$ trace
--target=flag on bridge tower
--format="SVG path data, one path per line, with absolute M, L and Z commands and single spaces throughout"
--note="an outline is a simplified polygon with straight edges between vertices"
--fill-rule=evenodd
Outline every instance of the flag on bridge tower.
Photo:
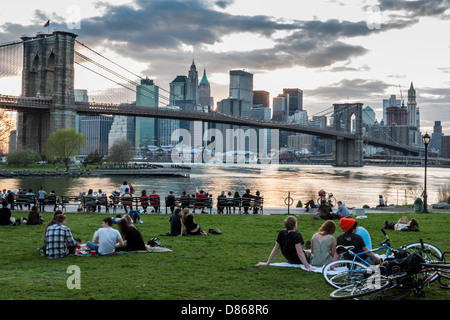
M 49 19 L 45 24 L 44 27 L 49 27 L 50 21 Z

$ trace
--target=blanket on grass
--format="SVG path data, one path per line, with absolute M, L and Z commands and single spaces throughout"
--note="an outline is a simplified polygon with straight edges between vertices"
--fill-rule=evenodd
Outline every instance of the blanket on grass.
M 146 245 L 146 250 L 126 251 L 118 251 L 107 255 L 133 254 L 131 253 L 145 253 L 164 252 L 169 252 L 173 251 L 168 248 L 164 247 L 152 247 L 148 245 Z M 83 245 L 78 249 L 76 250 L 75 254 L 72 255 L 76 256 L 91 256 L 90 250 L 89 250 L 87 246 Z M 44 255 L 44 252 L 42 248 L 38 248 L 40 249 L 36 249 L 41 253 L 39 254 Z M 99 256 L 98 252 L 95 256 Z
M 123 254 L 142 253 L 165 252 L 171 252 L 172 250 L 168 249 L 170 248 L 155 246 L 157 247 L 151 247 L 153 246 L 146 245 L 146 250 L 126 251 L 117 251 L 107 255 L 119 255 Z M 82 244 L 80 248 L 76 250 L 75 255 L 76 256 L 91 256 L 90 250 L 87 246 L 83 245 Z
M 303 264 L 290 264 L 286 262 L 282 262 L 284 263 L 271 263 L 270 266 L 282 267 L 286 267 L 299 268 L 306 271 L 306 269 Z M 331 271 L 330 274 L 337 274 L 339 273 L 347 270 L 346 267 L 338 267 L 340 268 L 335 268 L 335 270 Z M 324 266 L 313 266 L 314 269 L 313 272 L 320 273 L 322 273 L 323 269 Z

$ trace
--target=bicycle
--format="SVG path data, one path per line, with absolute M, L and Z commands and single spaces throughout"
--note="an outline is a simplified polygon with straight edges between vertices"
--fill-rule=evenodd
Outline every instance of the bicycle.
M 349 285 L 337 289 L 330 294 L 330 297 L 334 299 L 354 299 L 358 298 L 374 300 L 385 300 L 389 299 L 396 300 L 400 300 L 406 298 L 413 291 L 416 296 L 424 296 L 424 287 L 439 277 L 442 288 L 441 279 L 446 280 L 450 279 L 450 263 L 445 261 L 444 254 L 439 261 L 427 261 L 417 251 L 408 255 L 406 258 L 390 261 L 383 265 L 378 267 L 380 271 L 374 274 L 367 274 L 364 278 Z M 425 246 L 422 246 L 423 251 L 426 251 Z M 450 253 L 449 250 L 444 253 Z
M 337 201 L 335 197 L 334 197 L 332 193 L 328 193 L 327 197 L 326 195 L 325 197 L 325 192 L 322 196 L 321 194 L 320 196 L 317 200 L 317 202 L 319 205 L 322 204 L 323 201 L 325 201 L 327 205 L 328 205 L 331 207 L 336 207 L 337 203 Z
M 345 253 L 349 253 L 353 256 L 353 260 L 343 259 L 337 260 L 325 265 L 322 271 L 322 275 L 326 282 L 326 283 L 335 288 L 339 288 L 347 286 L 355 282 L 360 281 L 366 276 L 366 272 L 370 269 L 372 265 L 363 259 L 362 256 L 370 252 L 377 252 L 382 250 L 386 250 L 385 254 L 381 256 L 384 261 L 398 259 L 419 251 L 424 255 L 432 257 L 438 256 L 440 258 L 442 255 L 441 251 L 434 245 L 427 243 L 420 244 L 414 243 L 395 249 L 394 248 L 389 237 L 383 229 L 380 229 L 386 239 L 382 242 L 380 247 L 367 251 L 359 253 L 355 253 L 351 250 L 355 247 L 349 246 L 338 246 L 335 251 L 342 256 Z M 430 261 L 430 259 L 424 257 L 425 261 Z M 419 250 L 419 248 L 424 248 L 423 250 Z

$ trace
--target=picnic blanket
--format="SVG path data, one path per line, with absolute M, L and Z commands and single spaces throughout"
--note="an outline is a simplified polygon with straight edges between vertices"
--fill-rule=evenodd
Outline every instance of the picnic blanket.
M 169 252 L 173 251 L 169 249 L 169 248 L 157 246 L 153 247 L 148 245 L 146 245 L 146 250 L 126 251 L 117 251 L 107 255 L 119 255 L 123 254 L 142 253 L 165 252 Z M 89 248 L 85 245 L 81 245 L 79 249 L 76 250 L 75 255 L 76 256 L 91 256 L 91 254 Z
M 285 262 L 281 263 L 271 263 L 270 266 L 283 267 L 287 267 L 298 268 L 302 269 L 306 271 L 306 269 L 303 264 L 292 264 Z M 330 274 L 337 274 L 341 272 L 345 271 L 348 269 L 345 267 L 340 267 L 336 268 L 334 269 L 336 270 L 330 271 Z M 313 272 L 320 273 L 322 273 L 323 269 L 324 266 L 311 266 L 314 268 Z

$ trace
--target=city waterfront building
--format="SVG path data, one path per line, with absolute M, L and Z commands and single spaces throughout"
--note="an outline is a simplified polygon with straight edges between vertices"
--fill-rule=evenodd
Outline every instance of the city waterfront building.
M 114 118 L 113 116 L 79 116 L 79 132 L 83 134 L 87 141 L 87 146 L 81 149 L 81 155 L 87 155 L 96 151 L 102 155 L 108 155 L 108 140 L 109 134 Z
M 158 119 L 153 118 L 139 117 L 135 117 L 135 140 L 133 144 L 137 149 L 144 148 L 148 144 L 156 145 L 159 142 L 157 141 L 158 135 Z M 153 80 L 147 78 L 141 80 L 141 84 L 136 87 L 136 106 L 145 107 L 157 108 L 159 103 L 159 87 L 154 84 Z
M 442 136 L 442 152 L 441 156 L 444 158 L 450 158 L 450 136 L 444 136 L 446 135 Z
M 432 132 L 431 137 L 428 148 L 433 148 L 440 152 L 442 151 L 442 141 L 443 135 L 442 130 L 441 121 L 435 121 L 435 123 L 433 129 L 433 134 Z
M 253 106 L 253 74 L 242 70 L 230 70 L 229 97 L 231 99 L 238 99 L 243 101 L 247 105 Z
M 256 105 L 261 106 L 265 108 L 270 108 L 270 93 L 266 91 L 262 90 L 256 90 L 254 91 L 253 92 L 253 103 L 254 107 Z

